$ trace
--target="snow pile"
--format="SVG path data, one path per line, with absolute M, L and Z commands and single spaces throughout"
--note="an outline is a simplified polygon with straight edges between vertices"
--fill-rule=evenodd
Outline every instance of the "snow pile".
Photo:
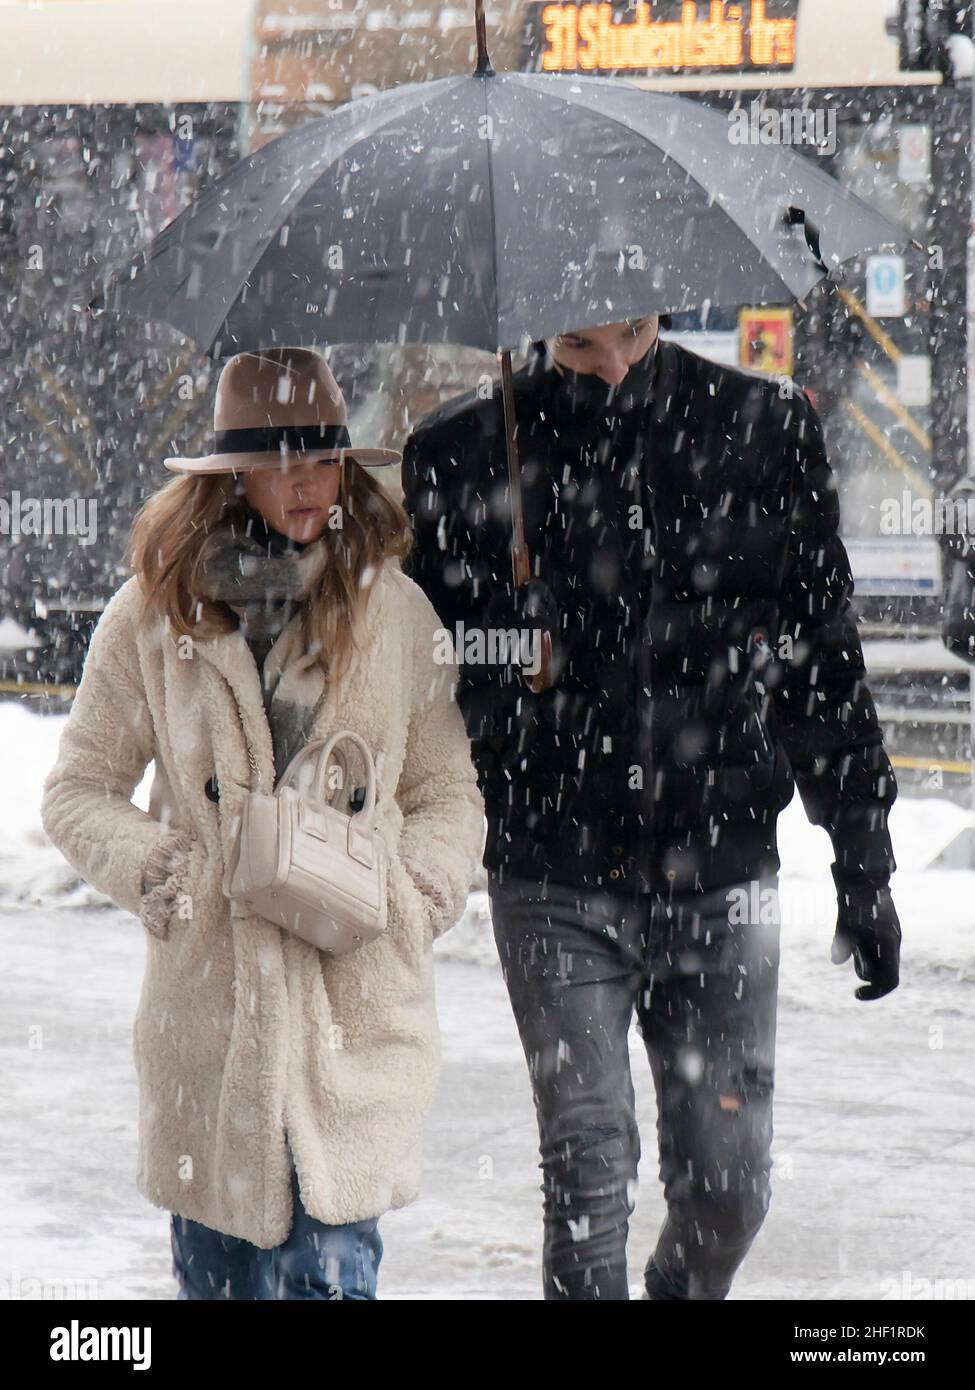
M 37 643 L 33 639 L 33 634 L 26 629 L 9 616 L 0 617 L 0 652 L 16 651 Z
M 45 716 L 32 711 L 25 703 L 13 700 L 0 703 L 0 745 L 3 749 L 4 775 L 0 797 L 0 908 L 23 908 L 112 906 L 107 898 L 83 882 L 47 838 L 40 821 L 40 806 L 43 781 L 57 757 L 57 744 L 67 715 Z M 145 796 L 138 804 L 148 808 L 148 781 L 140 790 Z

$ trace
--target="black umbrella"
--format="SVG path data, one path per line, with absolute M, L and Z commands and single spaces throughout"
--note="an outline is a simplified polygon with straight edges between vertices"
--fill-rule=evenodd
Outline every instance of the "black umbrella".
M 729 119 L 688 99 L 653 93 L 607 78 L 493 72 L 487 51 L 482 0 L 476 0 L 477 62 L 475 74 L 412 84 L 356 101 L 269 143 L 244 159 L 186 209 L 122 270 L 91 305 L 168 321 L 214 357 L 278 345 L 378 342 L 453 343 L 500 352 L 511 478 L 515 584 L 528 579 L 511 387 L 511 350 L 568 329 L 711 304 L 780 303 L 805 296 L 832 268 L 870 248 L 906 243 L 908 235 L 799 154 L 781 146 L 733 144 Z

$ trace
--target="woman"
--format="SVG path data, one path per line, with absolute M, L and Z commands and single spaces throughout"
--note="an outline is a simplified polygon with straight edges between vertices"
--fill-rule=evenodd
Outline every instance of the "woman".
M 381 1249 L 377 1218 L 419 1194 L 423 1121 L 439 1079 L 439 1044 L 433 992 L 432 943 L 461 913 L 482 836 L 481 804 L 449 666 L 435 664 L 437 617 L 427 598 L 398 568 L 410 538 L 406 515 L 364 469 L 400 455 L 350 447 L 344 399 L 321 355 L 286 348 L 232 358 L 221 374 L 215 402 L 215 452 L 203 459 L 166 459 L 177 476 L 148 500 L 136 519 L 126 556 L 133 572 L 101 614 L 43 798 L 41 819 L 49 836 L 83 878 L 141 920 L 147 932 L 146 972 L 132 1036 L 141 1095 L 137 1187 L 150 1202 L 171 1212 L 174 1267 L 181 1298 L 372 1298 Z M 330 956 L 223 896 L 221 885 L 244 799 L 260 774 L 271 785 L 304 743 L 342 728 L 357 732 L 372 750 L 377 772 L 376 822 L 389 851 L 387 932 L 348 955 Z M 148 815 L 129 800 L 151 759 L 156 763 Z

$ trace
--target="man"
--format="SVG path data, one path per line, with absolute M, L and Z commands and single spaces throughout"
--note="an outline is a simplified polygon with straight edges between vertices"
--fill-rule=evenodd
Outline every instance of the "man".
M 975 661 L 975 550 L 968 521 L 970 511 L 975 507 L 975 478 L 965 475 L 952 487 L 949 497 L 960 525 L 948 528 L 940 538 L 943 570 L 941 632 L 943 643 L 949 650 L 969 661 Z
M 550 1299 L 628 1298 L 625 1244 L 640 1154 L 626 1037 L 635 1007 L 657 1091 L 660 1164 L 668 1214 L 645 1272 L 646 1298 L 722 1299 L 768 1208 L 778 949 L 776 818 L 798 782 L 805 809 L 832 837 L 840 912 L 832 960 L 854 959 L 863 999 L 880 997 L 898 984 L 899 928 L 888 885 L 895 864 L 886 823 L 896 786 L 864 675 L 848 559 L 838 534 L 838 503 L 817 417 L 803 392 L 707 361 L 659 337 L 657 316 L 566 333 L 536 345 L 514 382 L 532 582 L 512 590 L 510 513 L 500 392 L 479 390 L 443 406 L 415 429 L 404 454 L 404 487 L 417 538 L 411 569 L 452 635 L 505 630 L 552 637 L 549 686 L 532 689 L 538 644 L 509 642 L 510 661 L 467 660 L 458 686 L 489 819 L 485 855 L 496 940 L 531 1077 L 539 1126 L 545 1214 L 544 1293 Z

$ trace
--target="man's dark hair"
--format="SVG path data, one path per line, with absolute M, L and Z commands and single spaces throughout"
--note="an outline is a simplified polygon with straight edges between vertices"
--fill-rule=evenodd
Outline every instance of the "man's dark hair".
M 672 321 L 670 313 L 659 314 L 659 329 L 670 331 L 672 325 Z M 545 340 L 532 341 L 531 347 L 536 352 L 545 353 Z

